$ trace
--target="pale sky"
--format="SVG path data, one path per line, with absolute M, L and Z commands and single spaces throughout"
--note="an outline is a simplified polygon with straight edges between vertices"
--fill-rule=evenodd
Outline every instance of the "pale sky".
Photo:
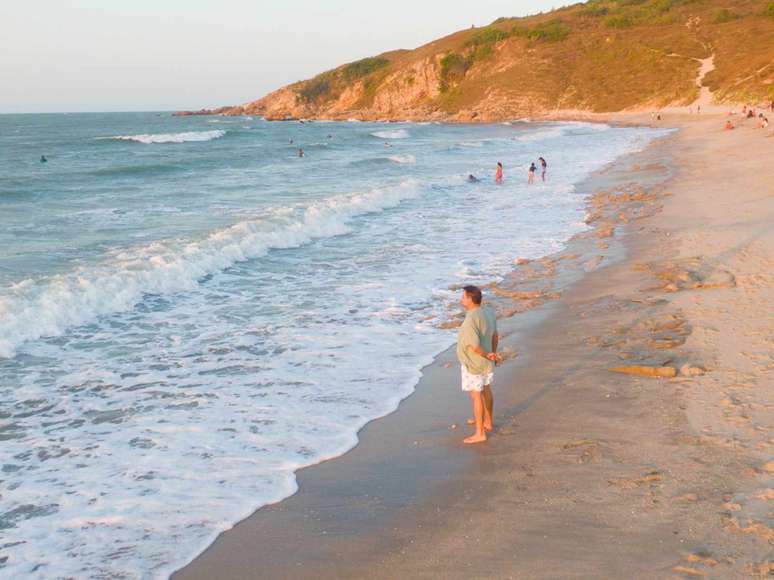
M 397 48 L 413 48 L 470 25 L 484 25 L 501 16 L 521 16 L 571 3 L 561 0 L 391 0 L 371 3 L 365 0 L 218 0 L 0 0 L 0 113 L 78 111 L 175 110 L 238 104 L 253 100 L 285 84 L 310 77 L 341 64 Z

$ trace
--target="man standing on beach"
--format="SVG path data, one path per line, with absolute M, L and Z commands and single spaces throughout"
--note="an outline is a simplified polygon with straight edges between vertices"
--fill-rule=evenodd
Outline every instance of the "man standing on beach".
M 459 330 L 457 353 L 461 366 L 461 376 L 462 390 L 469 392 L 472 402 L 475 430 L 473 435 L 464 439 L 464 443 L 469 444 L 485 442 L 487 438 L 486 432 L 493 430 L 493 396 L 491 388 L 495 363 L 498 359 L 497 350 L 499 339 L 494 311 L 488 306 L 482 306 L 482 293 L 479 287 L 470 285 L 463 288 L 461 303 L 467 314 Z

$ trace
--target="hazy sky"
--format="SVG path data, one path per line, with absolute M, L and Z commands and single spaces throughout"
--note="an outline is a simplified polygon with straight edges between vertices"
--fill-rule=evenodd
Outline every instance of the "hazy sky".
M 397 48 L 412 48 L 470 25 L 485 25 L 500 16 L 521 16 L 569 3 L 561 0 L 392 0 L 371 3 L 364 0 L 217 0 L 0 0 L 0 112 L 172 110 L 237 104 L 256 99 L 271 90 L 344 63 Z

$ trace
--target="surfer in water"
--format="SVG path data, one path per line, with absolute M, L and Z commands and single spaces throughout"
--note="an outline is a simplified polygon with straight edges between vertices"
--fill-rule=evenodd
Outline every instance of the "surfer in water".
M 497 166 L 495 178 L 496 183 L 501 184 L 503 179 L 503 167 L 502 163 L 498 161 Z

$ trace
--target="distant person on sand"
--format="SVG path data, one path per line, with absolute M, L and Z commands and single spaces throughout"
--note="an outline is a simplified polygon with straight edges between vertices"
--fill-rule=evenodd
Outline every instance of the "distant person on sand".
M 502 183 L 503 177 L 503 167 L 502 163 L 498 161 L 496 171 L 495 180 L 497 184 Z
M 461 365 L 461 388 L 470 394 L 473 411 L 473 420 L 468 422 L 475 425 L 475 431 L 473 435 L 464 439 L 464 443 L 471 444 L 487 441 L 487 431 L 493 431 L 493 395 L 491 389 L 495 364 L 499 359 L 497 352 L 499 338 L 494 311 L 488 306 L 482 306 L 482 292 L 477 286 L 464 286 L 461 303 L 466 312 L 465 318 L 459 330 L 457 349 L 458 358 Z
M 546 181 L 545 180 L 547 169 L 547 162 L 542 156 L 538 158 L 541 165 L 541 175 L 542 181 Z
M 536 170 L 536 166 L 533 161 L 529 167 L 528 174 L 528 184 L 533 184 L 534 180 L 534 175 Z
M 734 125 L 732 124 L 731 120 L 727 120 L 724 129 L 727 130 L 732 130 L 734 129 Z
M 303 148 L 299 148 L 298 151 L 298 156 L 299 158 L 304 157 L 304 152 Z

